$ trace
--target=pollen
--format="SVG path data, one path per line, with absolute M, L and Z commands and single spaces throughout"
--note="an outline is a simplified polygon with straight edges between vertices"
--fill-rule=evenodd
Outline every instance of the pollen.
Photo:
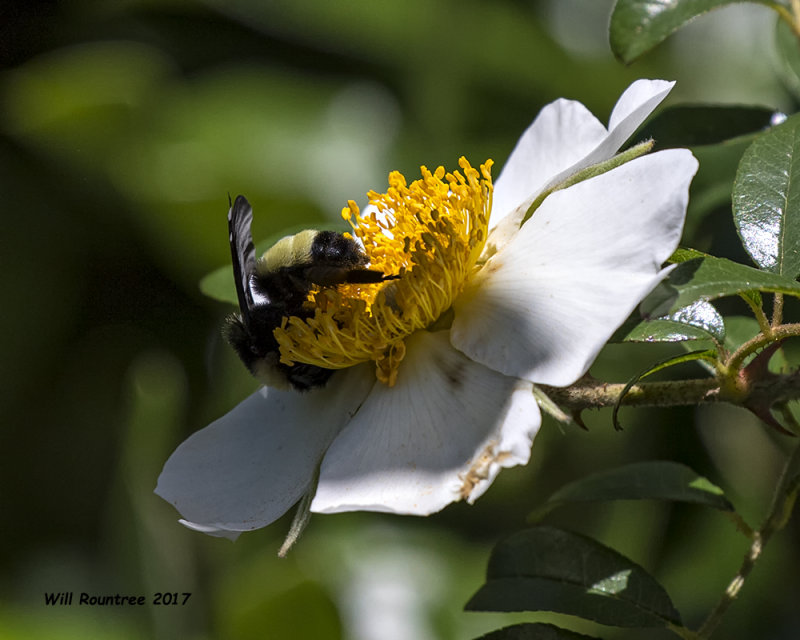
M 330 369 L 346 368 L 362 362 L 374 361 L 378 380 L 389 386 L 395 385 L 399 366 L 405 355 L 405 339 L 416 331 L 430 328 L 450 307 L 476 269 L 476 264 L 486 241 L 492 197 L 491 159 L 475 170 L 463 156 L 459 161 L 460 169 L 448 174 L 442 166 L 432 172 L 421 166 L 421 178 L 409 184 L 399 171 L 390 173 L 386 193 L 368 192 L 369 206 L 362 212 L 353 200 L 341 212 L 352 228 L 352 235 L 360 241 L 370 261 L 369 268 L 396 278 L 373 284 L 349 284 L 312 291 L 308 304 L 315 312 L 311 318 L 288 317 L 274 334 L 280 346 L 281 360 L 284 364 L 306 363 Z

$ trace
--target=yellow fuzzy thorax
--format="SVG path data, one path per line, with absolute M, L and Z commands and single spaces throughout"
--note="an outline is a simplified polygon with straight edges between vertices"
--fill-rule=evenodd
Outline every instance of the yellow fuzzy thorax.
M 315 312 L 312 318 L 289 317 L 274 334 L 280 346 L 281 361 L 287 364 L 306 363 L 330 369 L 346 368 L 365 361 L 375 361 L 377 378 L 389 387 L 395 384 L 398 367 L 405 354 L 405 339 L 415 331 L 430 327 L 452 304 L 472 274 L 486 241 L 492 200 L 491 159 L 475 170 L 463 156 L 458 162 L 462 170 L 448 173 L 440 166 L 433 173 L 421 166 L 422 178 L 409 184 L 400 172 L 389 174 L 389 187 L 386 193 L 368 192 L 369 203 L 377 209 L 365 215 L 352 200 L 342 212 L 342 217 L 350 223 L 354 236 L 360 240 L 370 261 L 370 268 L 399 278 L 375 284 L 350 284 L 316 290 L 308 298 Z

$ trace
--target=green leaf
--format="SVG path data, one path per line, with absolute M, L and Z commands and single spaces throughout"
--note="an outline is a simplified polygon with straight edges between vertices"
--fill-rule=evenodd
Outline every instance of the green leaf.
M 725 332 L 725 325 L 722 317 L 713 305 L 705 301 L 695 301 L 689 305 L 678 310 L 667 316 L 666 320 L 701 330 L 720 342 L 724 340 Z
M 665 319 L 657 319 L 639 323 L 632 327 L 617 339 L 617 335 L 612 337 L 612 341 L 627 342 L 679 342 L 706 339 L 711 337 L 708 333 L 699 328 Z
M 651 461 L 631 464 L 589 475 L 577 481 L 567 484 L 550 496 L 545 504 L 528 518 L 538 520 L 553 509 L 566 503 L 611 500 L 636 500 L 649 499 L 684 502 L 707 506 L 726 511 L 733 511 L 733 506 L 725 497 L 722 490 L 687 466 L 672 461 Z
M 502 541 L 494 548 L 489 561 L 486 582 L 466 605 L 466 610 L 501 611 L 550 611 L 578 616 L 604 624 L 620 627 L 661 627 L 671 624 L 680 624 L 680 617 L 663 587 L 641 567 L 612 549 L 584 536 L 550 527 L 541 526 L 516 533 Z
M 782 124 L 758 137 L 745 152 L 739 165 L 732 193 L 734 222 L 745 249 L 757 265 L 765 270 L 794 279 L 800 274 L 800 114 L 789 118 Z
M 232 265 L 227 265 L 218 268 L 203 277 L 199 283 L 199 288 L 203 294 L 218 301 L 232 304 L 238 307 L 238 298 L 236 292 Z M 292 235 L 308 228 L 307 226 L 297 225 L 286 228 L 281 232 L 271 235 L 266 239 L 256 244 L 256 255 L 261 256 L 279 240 L 288 235 Z M 340 232 L 345 232 L 341 225 L 324 224 L 316 227 L 321 230 L 332 230 Z
M 747 291 L 739 294 L 742 299 L 753 309 L 761 309 L 763 306 L 763 300 L 760 291 L 755 290 L 753 291 Z
M 782 76 L 785 82 L 794 93 L 795 97 L 800 96 L 800 48 L 798 48 L 798 41 L 796 36 L 789 25 L 783 20 L 779 20 L 776 27 L 775 40 L 776 48 L 782 69 Z
M 612 13 L 610 27 L 610 44 L 615 56 L 623 62 L 628 64 L 661 42 L 676 30 L 697 16 L 716 8 L 740 2 L 743 0 L 672 0 L 668 2 L 661 0 L 618 0 Z
M 543 623 L 520 623 L 491 632 L 481 636 L 475 640 L 602 640 L 596 637 L 584 635 L 576 632 L 558 627 L 554 625 Z
M 687 247 L 680 247 L 666 260 L 670 263 L 677 264 L 688 261 L 692 259 L 706 257 L 710 257 L 710 254 L 705 253 L 695 249 Z
M 675 288 L 678 294 L 671 308 L 676 311 L 698 300 L 709 300 L 721 297 L 741 294 L 750 291 L 780 292 L 793 296 L 800 296 L 800 283 L 782 276 L 760 270 L 722 258 L 709 256 L 689 260 L 678 265 L 669 275 L 666 281 L 667 285 Z
M 752 106 L 704 106 L 682 105 L 663 109 L 638 131 L 634 139 L 654 139 L 659 148 L 689 147 L 716 144 L 741 136 L 755 133 L 770 126 L 775 116 L 775 111 L 764 107 Z
M 728 316 L 725 321 L 727 330 L 724 345 L 727 350 L 732 352 L 739 348 L 746 342 L 760 333 L 761 329 L 757 321 L 752 316 Z
M 652 320 L 669 316 L 671 311 L 674 310 L 675 303 L 680 293 L 665 279 L 659 282 L 656 286 L 641 302 L 637 308 L 642 319 L 647 320 Z
M 213 299 L 238 306 L 238 301 L 234 281 L 233 268 L 229 265 L 218 268 L 202 278 L 199 283 L 200 291 L 205 295 Z
M 723 342 L 725 334 L 725 325 L 722 317 L 710 303 L 703 301 L 696 301 L 690 305 L 667 316 L 650 320 L 639 321 L 635 317 L 621 326 L 609 341 L 613 342 L 677 342 L 712 339 L 718 342 Z

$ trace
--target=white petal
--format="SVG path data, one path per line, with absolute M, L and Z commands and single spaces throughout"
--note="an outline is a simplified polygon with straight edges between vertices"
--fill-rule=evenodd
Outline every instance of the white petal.
M 179 523 L 190 529 L 203 533 L 213 537 L 223 537 L 235 541 L 239 536 L 242 533 L 238 531 L 232 531 L 224 529 L 220 529 L 212 526 L 208 526 L 195 523 L 183 519 L 179 519 Z
M 554 186 L 576 172 L 592 165 L 606 160 L 612 157 L 668 94 L 671 90 L 675 83 L 661 80 L 637 80 L 624 92 L 613 109 L 610 119 L 608 137 L 582 160 L 552 179 L 548 186 Z
M 607 136 L 607 130 L 583 104 L 572 100 L 560 99 L 545 106 L 522 135 L 511 153 L 494 185 L 491 225 L 495 226 L 502 218 L 542 189 L 553 177 L 573 165 L 599 145 Z
M 688 197 L 688 187 L 698 163 L 688 150 L 669 150 L 636 159 L 612 171 L 550 195 L 515 237 L 484 266 L 455 304 L 455 317 L 450 336 L 453 344 L 471 358 L 504 373 L 544 384 L 569 385 L 586 371 L 610 335 L 663 276 L 660 266 L 677 246 L 682 229 Z
M 609 120 L 609 130 L 615 130 L 626 125 L 632 118 L 635 123 L 628 136 L 633 132 L 666 96 L 675 85 L 674 81 L 640 79 L 632 83 L 620 97 L 613 110 Z
M 612 111 L 608 131 L 579 103 L 561 100 L 545 107 L 517 144 L 495 185 L 490 225 L 492 232 L 490 244 L 499 248 L 514 236 L 527 209 L 540 192 L 561 182 L 578 171 L 611 158 L 666 96 L 676 83 L 659 80 L 637 80 L 623 93 Z M 575 131 L 577 139 L 569 127 L 572 118 L 582 126 Z M 552 133 L 539 130 L 538 122 L 546 111 L 541 127 L 550 126 Z M 561 115 L 561 111 L 568 107 L 574 114 L 571 119 L 568 114 Z M 579 107 L 585 112 L 579 118 Z
M 401 366 L 396 387 L 376 385 L 356 416 L 340 434 L 325 455 L 312 511 L 330 513 L 357 510 L 368 510 L 420 515 L 430 514 L 459 499 L 473 500 L 486 490 L 501 468 L 526 463 L 529 458 L 532 439 L 540 424 L 540 415 L 529 383 L 502 375 L 468 359 L 449 345 L 447 332 L 430 333 L 421 330 L 407 341 L 407 354 Z
M 375 380 L 371 366 L 363 366 L 336 374 L 325 388 L 305 393 L 264 388 L 247 398 L 230 412 L 207 427 L 195 433 L 180 445 L 167 461 L 159 478 L 156 493 L 175 506 L 184 518 L 181 522 L 191 528 L 214 535 L 251 530 L 267 525 L 283 515 L 308 489 L 317 466 L 328 445 L 365 398 Z

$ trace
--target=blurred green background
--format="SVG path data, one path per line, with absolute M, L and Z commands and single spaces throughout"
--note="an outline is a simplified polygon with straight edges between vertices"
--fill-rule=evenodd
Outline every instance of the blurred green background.
M 521 132 L 544 104 L 562 96 L 579 99 L 604 121 L 620 92 L 636 77 L 659 77 L 679 81 L 668 102 L 753 103 L 795 112 L 797 99 L 771 51 L 775 16 L 763 7 L 741 5 L 704 16 L 628 69 L 613 59 L 606 40 L 612 0 L 409 0 L 399 3 L 369 1 L 77 0 L 69 2 L 5 2 L 0 9 L 0 191 L 4 210 L 0 278 L 3 348 L 0 363 L 0 638 L 254 638 L 452 639 L 470 637 L 533 615 L 465 614 L 461 608 L 481 582 L 489 550 L 500 537 L 523 526 L 526 513 L 565 481 L 624 462 L 661 458 L 684 461 L 723 486 L 753 525 L 764 514 L 780 461 L 779 444 L 745 411 L 721 408 L 622 411 L 626 431 L 614 433 L 607 411 L 585 415 L 590 432 L 544 423 L 528 467 L 506 471 L 476 506 L 456 505 L 425 520 L 368 513 L 314 517 L 306 536 L 284 561 L 275 555 L 290 522 L 286 518 L 233 544 L 181 528 L 173 509 L 151 493 L 162 464 L 177 444 L 251 393 L 256 386 L 220 338 L 219 326 L 230 309 L 199 294 L 198 279 L 229 260 L 226 220 L 228 194 L 244 193 L 256 206 L 256 240 L 291 225 L 335 220 L 348 197 L 364 204 L 367 189 L 381 190 L 393 168 L 413 177 L 421 165 L 454 167 L 461 154 L 475 164 L 491 157 L 499 170 Z M 695 508 L 645 503 L 622 503 L 557 511 L 549 521 L 595 536 L 650 569 L 663 581 L 690 625 L 701 621 L 736 571 L 747 544 L 720 515 Z M 776 537 L 720 630 L 726 638 L 797 638 L 800 631 L 800 563 L 797 524 Z M 727 198 L 742 144 L 696 150 L 704 163 L 694 188 L 686 244 L 745 261 L 736 239 Z M 158 592 L 192 593 L 184 606 L 102 607 L 45 607 L 45 592 L 146 595 Z M 675 348 L 609 347 L 592 371 L 598 376 L 621 381 Z M 672 637 L 602 630 L 566 619 L 565 624 L 609 638 Z

